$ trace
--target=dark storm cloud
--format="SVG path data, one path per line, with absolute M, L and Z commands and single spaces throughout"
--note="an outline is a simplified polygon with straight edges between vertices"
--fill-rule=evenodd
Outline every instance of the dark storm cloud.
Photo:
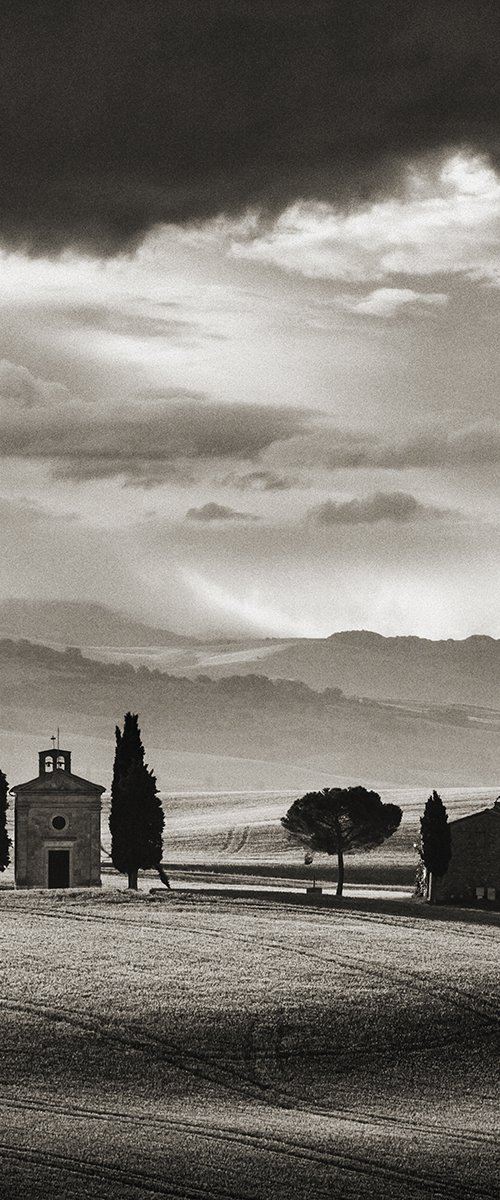
M 396 189 L 405 160 L 429 151 L 467 145 L 500 159 L 498 56 L 500 41 L 500 7 L 493 2 L 472 0 L 335 0 L 169 0 L 44 0 L 5 0 L 0 17 L 0 223 L 4 243 L 42 252 L 73 244 L 107 254 L 131 245 L 158 221 L 186 222 L 256 206 L 272 213 L 296 198 L 316 198 L 347 203 Z
M 346 501 L 327 501 L 310 510 L 308 516 L 316 520 L 318 524 L 327 525 L 344 524 L 373 524 L 385 521 L 400 523 L 422 518 L 426 519 L 444 515 L 444 511 L 421 503 L 414 496 L 401 492 L 385 493 L 379 492 L 365 498 Z
M 254 514 L 239 511 L 215 502 L 208 502 L 202 506 L 190 508 L 186 513 L 186 519 L 202 522 L 235 521 L 256 521 L 260 518 Z
M 113 410 L 79 402 L 64 387 L 35 377 L 26 368 L 4 361 L 0 362 L 0 414 L 2 429 L 0 456 L 48 460 L 57 464 L 57 474 L 72 478 L 87 479 L 124 475 L 127 479 L 150 483 L 160 482 L 179 470 L 178 464 L 203 460 L 250 461 L 274 443 L 305 433 L 312 415 L 300 409 L 272 408 L 257 404 L 223 404 L 172 391 L 144 393 L 136 402 Z

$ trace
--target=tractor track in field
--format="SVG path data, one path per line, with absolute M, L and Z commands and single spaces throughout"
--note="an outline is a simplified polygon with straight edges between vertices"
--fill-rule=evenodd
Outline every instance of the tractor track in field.
M 198 938 L 209 937 L 223 941 L 236 941 L 249 946 L 306 958 L 329 966 L 346 968 L 359 977 L 371 977 L 386 982 L 388 977 L 386 968 L 378 966 L 342 951 L 330 955 L 277 940 L 263 940 L 258 936 L 233 930 L 229 932 L 206 925 L 195 927 L 176 921 L 175 930 L 193 934 Z M 479 1018 L 491 1027 L 500 1027 L 500 1009 L 498 1003 L 489 1000 L 482 994 L 479 1001 L 476 993 L 472 996 L 465 990 L 456 986 L 451 990 L 433 980 L 428 981 L 414 972 L 391 964 L 389 977 L 428 995 L 431 990 L 433 998 L 439 998 L 449 1004 L 454 1002 L 462 1011 L 466 1010 L 474 1017 Z M 70 919 L 89 923 L 100 922 L 109 923 L 107 915 L 82 913 L 81 910 L 63 909 L 42 914 L 57 919 Z M 129 930 L 135 926 L 141 931 L 145 928 L 137 921 L 132 922 L 125 917 L 113 916 L 112 923 L 127 924 Z M 147 926 L 165 928 L 163 921 L 149 920 Z M 426 1048 L 434 1048 L 429 1041 Z M 443 1044 L 442 1040 L 435 1045 Z
M 406 929 L 413 933 L 428 933 L 431 923 L 433 930 L 446 931 L 447 922 L 445 918 L 438 919 L 426 917 L 384 913 L 365 912 L 361 909 L 343 910 L 339 908 L 333 909 L 334 917 L 344 922 L 354 919 L 367 924 L 385 925 L 393 928 L 396 921 L 399 928 Z M 470 923 L 466 925 L 458 919 L 455 923 L 453 931 L 454 937 L 500 945 L 500 927 L 494 926 L 495 932 L 488 933 L 483 925 Z M 322 925 L 329 925 L 328 919 L 323 918 Z
M 49 1170 L 60 1170 L 67 1174 L 86 1179 L 108 1183 L 116 1183 L 130 1190 L 136 1190 L 141 1197 L 147 1194 L 171 1200 L 259 1200 L 254 1193 L 245 1195 L 211 1187 L 199 1187 L 192 1184 L 165 1182 L 164 1176 L 153 1172 L 135 1168 L 124 1169 L 117 1166 L 94 1162 L 59 1152 L 21 1147 L 0 1140 L 0 1161 L 16 1161 L 28 1164 L 39 1169 L 45 1167 Z
M 228 852 L 236 832 L 235 827 L 232 827 L 225 833 L 223 842 L 221 848 L 221 853 L 225 853 Z
M 125 1021 L 117 1022 L 100 1013 L 93 1019 L 63 1006 L 52 1006 L 39 1002 L 17 1001 L 7 997 L 0 997 L 0 1009 L 9 1012 L 34 1015 L 50 1021 L 61 1023 L 90 1034 L 96 1040 L 122 1046 L 140 1052 L 151 1050 L 159 1051 L 163 1062 L 191 1076 L 233 1092 L 237 1091 L 242 1097 L 262 1101 L 264 1087 L 244 1077 L 246 1063 L 239 1056 L 231 1061 L 226 1054 L 227 1069 L 221 1068 L 220 1054 L 216 1051 L 205 1054 L 197 1054 L 193 1051 L 175 1051 L 166 1039 L 148 1032 L 138 1036 Z
M 29 1109 L 36 1112 L 51 1112 L 94 1121 L 111 1119 L 128 1120 L 133 1124 L 144 1123 L 150 1128 L 161 1125 L 182 1133 L 194 1134 L 203 1138 L 280 1155 L 288 1159 L 365 1177 L 425 1188 L 427 1197 L 436 1193 L 451 1200 L 463 1200 L 463 1183 L 437 1177 L 429 1172 L 408 1170 L 345 1151 L 320 1150 L 297 1140 L 266 1134 L 245 1133 L 239 1130 L 222 1126 L 206 1126 L 199 1123 L 177 1118 L 146 1118 L 141 1115 L 112 1110 L 90 1110 L 79 1106 L 38 1104 L 34 1102 L 13 1102 L 9 1107 Z M 76 1173 L 141 1187 L 151 1193 L 174 1198 L 216 1200 L 252 1200 L 248 1194 L 244 1197 L 225 1190 L 203 1189 L 191 1184 L 178 1189 L 174 1183 L 166 1185 L 156 1172 L 134 1169 L 125 1171 L 116 1167 L 95 1164 L 56 1152 L 20 1149 L 0 1142 L 0 1158 L 2 1153 L 34 1162 L 38 1165 L 59 1166 Z M 496 1200 L 496 1194 L 477 1185 L 467 1189 L 468 1200 Z M 315 1195 L 331 1196 L 316 1182 Z M 0 1106 L 8 1107 L 5 1101 L 1 1100 Z
M 334 922 L 339 921 L 345 924 L 352 921 L 368 925 L 383 926 L 394 928 L 395 921 L 400 929 L 405 929 L 414 934 L 428 934 L 430 922 L 421 916 L 414 917 L 397 914 L 366 912 L 362 909 L 342 909 L 338 907 L 328 909 L 328 914 L 316 908 L 314 912 L 314 925 L 333 931 L 335 927 Z M 459 921 L 454 924 L 453 935 L 466 941 L 482 942 L 500 947 L 500 927 L 494 927 L 495 932 L 489 933 L 480 924 L 457 928 Z M 134 924 L 129 917 L 114 915 L 111 919 L 107 913 L 86 915 L 85 911 L 70 908 L 58 909 L 54 908 L 40 913 L 51 917 L 62 915 L 70 918 L 93 921 L 116 921 L 120 923 Z M 241 897 L 246 909 L 253 906 L 257 912 L 275 912 L 275 902 L 256 895 L 255 898 Z M 278 911 L 296 916 L 300 913 L 303 917 L 312 915 L 310 909 L 280 900 Z M 192 896 L 187 898 L 173 887 L 171 897 L 180 900 L 178 911 L 193 904 Z M 447 921 L 434 919 L 432 923 L 433 929 L 445 931 Z M 148 912 L 148 925 L 164 928 L 164 921 L 152 919 Z M 216 894 L 208 892 L 209 899 L 226 899 L 222 890 Z M 239 896 L 231 896 L 230 901 L 239 901 Z M 200 888 L 200 897 L 206 895 Z M 141 923 L 138 917 L 137 924 Z
M 234 940 L 247 945 L 282 953 L 309 958 L 330 966 L 344 966 L 359 976 L 370 975 L 383 981 L 387 981 L 387 970 L 383 968 L 342 951 L 331 955 L 274 940 L 262 940 L 257 934 L 253 935 L 233 930 L 229 933 L 206 925 L 195 927 L 176 921 L 175 930 L 191 933 L 198 938 L 206 936 L 221 940 Z M 472 996 L 462 989 L 454 988 L 453 992 L 432 980 L 432 994 L 449 1002 L 455 996 L 457 1004 L 475 1016 L 494 1026 L 500 1026 L 500 1009 L 498 1004 L 482 995 L 479 1003 L 477 995 Z M 80 910 L 66 909 L 56 909 L 39 914 L 54 919 L 68 919 L 87 923 L 126 924 L 130 930 L 136 926 L 142 932 L 144 927 L 139 920 L 131 922 L 127 917 L 113 916 L 110 923 L 107 914 L 89 914 Z M 391 964 L 390 976 L 427 994 L 431 986 L 425 979 L 410 970 Z M 148 920 L 147 926 L 165 928 L 164 921 Z M 390 918 L 386 918 L 382 923 L 390 923 Z M 348 914 L 341 914 L 344 919 Z
M 489 1025 L 500 1027 L 500 1009 L 498 1004 L 482 995 L 479 1003 L 477 996 L 455 986 L 451 990 L 433 980 L 428 980 L 410 970 L 391 964 L 389 969 L 366 961 L 342 951 L 329 955 L 311 949 L 284 943 L 278 940 L 263 940 L 257 935 L 246 934 L 236 931 L 227 932 L 204 925 L 202 929 L 183 925 L 184 931 L 201 936 L 208 936 L 228 940 L 236 940 L 248 945 L 310 959 L 334 967 L 342 966 L 359 976 L 370 976 L 386 983 L 389 977 L 427 994 L 431 991 L 433 996 L 460 1005 L 461 1012 L 465 1008 L 475 1017 L 479 1016 Z
M 0 996 L 0 1006 L 6 1011 L 30 1013 L 86 1031 L 99 1039 L 124 1045 L 139 1051 L 149 1049 L 161 1050 L 163 1060 L 185 1072 L 226 1087 L 236 1088 L 240 1093 L 260 1098 L 263 1091 L 276 1088 L 260 1076 L 256 1080 L 254 1067 L 266 1052 L 269 1059 L 269 1046 L 259 1051 L 255 1044 L 254 1034 L 250 1033 L 249 1056 L 229 1056 L 225 1051 L 224 1062 L 233 1065 L 238 1071 L 237 1082 L 231 1070 L 223 1069 L 221 1057 L 217 1051 L 198 1054 L 193 1051 L 174 1051 L 167 1040 L 150 1031 L 130 1036 L 131 1027 L 125 1018 L 119 1023 L 100 1012 L 92 1019 L 72 1008 L 40 1002 L 16 1000 Z M 450 1036 L 442 1035 L 426 1039 L 425 1045 L 404 1044 L 400 1036 L 396 1043 L 388 1043 L 375 1047 L 362 1043 L 350 1042 L 348 1059 L 351 1064 L 356 1058 L 370 1059 L 385 1057 L 394 1050 L 404 1050 L 406 1054 L 420 1055 L 456 1043 L 458 1034 L 454 1031 Z M 338 1065 L 340 1061 L 336 1048 L 329 1050 L 321 1049 L 320 1054 L 309 1051 L 309 1056 L 326 1060 L 332 1057 Z M 294 1057 L 294 1052 L 273 1049 L 273 1062 Z M 343 961 L 339 957 L 326 959 L 327 965 L 344 966 Z M 311 957 L 325 959 L 307 952 L 296 951 Z M 252 1078 L 244 1077 L 244 1071 L 252 1071 Z M 364 974 L 359 964 L 356 969 L 358 974 Z M 269 944 L 273 951 L 279 947 Z M 347 966 L 352 972 L 352 963 Z
M 325 910 L 315 908 L 313 914 L 309 906 L 303 908 L 295 903 L 279 900 L 279 912 L 305 917 L 314 915 L 314 925 L 333 930 L 335 921 L 346 923 L 352 921 L 370 925 L 380 925 L 394 928 L 395 922 L 399 928 L 418 934 L 429 933 L 430 921 L 424 917 L 398 914 L 367 912 L 362 909 L 330 907 L 326 916 Z M 138 914 L 136 920 L 130 920 L 130 908 L 127 915 L 122 916 L 114 912 L 91 913 L 75 907 L 56 907 L 40 909 L 37 915 L 19 905 L 17 912 L 12 906 L 4 911 L 4 917 L 23 917 L 29 912 L 30 917 L 68 918 L 75 920 L 124 924 L 141 926 L 141 919 L 145 913 Z M 254 906 L 257 913 L 276 912 L 275 902 L 257 894 L 252 898 L 235 896 L 225 897 L 223 891 L 205 893 L 200 888 L 198 897 L 213 900 L 229 900 L 230 904 L 240 901 L 246 910 Z M 454 923 L 453 935 L 457 938 L 500 946 L 500 925 L 493 927 L 495 932 L 488 933 L 484 926 L 472 924 L 458 928 L 460 921 L 459 917 Z M 173 886 L 169 899 L 177 901 L 176 909 L 181 911 L 193 905 L 192 893 L 187 897 Z M 165 928 L 165 921 L 152 919 L 152 909 L 147 912 L 147 926 Z M 448 922 L 444 919 L 431 921 L 434 929 L 444 931 Z M 238 831 L 232 829 L 231 837 Z
M 236 843 L 234 847 L 234 853 L 237 854 L 244 848 L 248 841 L 249 836 L 250 832 L 250 826 L 246 825 L 240 832 Z
M 434 930 L 445 930 L 447 923 L 446 918 L 431 918 L 427 916 L 415 916 L 393 913 L 366 911 L 362 908 L 343 908 L 339 905 L 329 906 L 327 910 L 316 907 L 314 911 L 314 922 L 316 927 L 321 926 L 332 930 L 336 920 L 346 923 L 350 921 L 366 924 L 383 925 L 393 928 L 396 922 L 398 927 L 419 934 L 429 933 L 431 923 Z M 460 922 L 460 918 L 455 918 L 453 936 L 468 941 L 472 940 L 500 946 L 500 925 L 491 927 L 496 932 L 488 933 L 484 925 Z M 275 902 L 267 898 L 256 895 L 255 898 L 241 897 L 247 909 L 253 906 L 257 912 L 276 912 Z M 306 917 L 312 915 L 309 907 L 280 900 L 279 911 Z M 233 901 L 239 898 L 232 896 Z
M 95 1108 L 90 1108 L 81 1104 L 58 1103 L 52 1100 L 11 1098 L 0 1095 L 0 1109 L 26 1110 L 36 1113 L 49 1113 L 86 1118 L 93 1120 L 115 1120 L 144 1125 L 148 1128 L 158 1127 L 195 1133 L 203 1136 L 234 1140 L 242 1139 L 246 1142 L 281 1148 L 288 1146 L 301 1151 L 318 1153 L 313 1146 L 293 1138 L 257 1132 L 245 1132 L 233 1126 L 219 1126 L 172 1116 L 161 1116 L 156 1113 L 146 1115 L 135 1110 Z M 344 1109 L 309 1109 L 301 1106 L 296 1112 L 308 1112 L 312 1116 L 325 1116 L 350 1123 L 376 1127 L 391 1127 L 408 1129 L 408 1120 L 364 1111 Z M 416 1122 L 412 1119 L 411 1130 L 440 1139 L 444 1136 L 451 1140 L 472 1142 L 477 1144 L 498 1146 L 497 1133 L 458 1131 L 442 1125 L 438 1127 L 430 1122 Z M 321 1151 L 322 1158 L 328 1152 Z
M 93 1020 L 70 1009 L 32 1002 L 17 1002 L 8 998 L 0 998 L 0 1005 L 5 1011 L 26 1013 L 64 1024 L 90 1034 L 94 1038 L 140 1052 L 153 1049 L 161 1051 L 163 1061 L 178 1068 L 184 1073 L 238 1094 L 243 1098 L 291 1111 L 295 1110 L 333 1119 L 347 1120 L 366 1125 L 386 1125 L 388 1119 L 364 1110 L 333 1109 L 303 1101 L 282 1082 L 282 1060 L 294 1056 L 283 1051 L 279 1045 L 280 1037 L 274 1036 L 270 1045 L 269 1036 L 273 1031 L 254 1022 L 249 1034 L 249 1058 L 228 1060 L 226 1069 L 221 1069 L 221 1057 L 214 1053 L 217 1063 L 212 1065 L 205 1056 L 171 1050 L 167 1041 L 156 1035 L 130 1036 L 127 1024 L 115 1022 L 101 1014 Z M 418 1127 L 423 1134 L 441 1137 L 444 1130 L 436 1130 L 432 1123 L 420 1123 Z M 456 1135 L 460 1139 L 490 1141 L 487 1136 L 465 1134 Z M 425 1050 L 439 1049 L 445 1042 L 442 1038 L 426 1044 Z M 376 1057 L 385 1057 L 392 1047 L 384 1046 L 373 1052 Z M 364 1058 L 372 1056 L 369 1048 L 361 1046 L 357 1052 Z M 325 1060 L 330 1056 L 329 1052 L 323 1052 L 318 1056 Z M 350 1059 L 357 1048 L 350 1046 Z M 400 1124 L 395 1117 L 392 1122 L 396 1127 Z M 446 1134 L 453 1138 L 453 1132 L 446 1129 Z M 333 1050 L 330 1055 L 338 1059 Z M 250 1075 L 244 1078 L 245 1069 Z M 260 1062 L 265 1065 L 262 1072 Z
M 247 1098 L 289 1109 L 294 1108 L 317 1115 L 346 1119 L 346 1112 L 302 1103 L 293 1092 L 287 1089 L 283 1079 L 283 1062 L 294 1057 L 294 1051 L 287 1051 L 279 1043 L 272 1028 L 255 1021 L 250 1034 L 250 1059 L 225 1056 L 226 1069 L 215 1051 L 213 1056 L 172 1050 L 166 1040 L 153 1034 L 129 1036 L 130 1026 L 123 1024 L 119 1027 L 107 1018 L 100 1015 L 93 1021 L 68 1009 L 19 1002 L 18 1011 L 29 1011 L 53 1020 L 64 1021 L 105 1040 L 119 1042 L 140 1052 L 149 1049 L 161 1050 L 163 1059 L 185 1072 Z M 237 940 L 249 946 L 276 952 L 303 956 L 331 967 L 344 967 L 353 974 L 387 981 L 388 969 L 342 952 L 332 955 L 284 943 L 277 939 L 264 941 L 257 935 L 211 928 L 207 926 L 195 927 L 176 921 L 176 931 L 231 941 Z M 499 1016 L 497 1005 L 483 996 L 480 1001 L 461 987 L 447 988 L 401 967 L 391 965 L 389 975 L 409 986 L 459 1009 L 461 1014 L 464 1009 L 490 1026 L 498 1026 Z M 355 1055 L 364 1059 L 386 1057 L 395 1049 L 395 1045 L 387 1044 L 375 1048 L 359 1043 L 349 1048 L 349 1062 Z M 427 1039 L 425 1045 L 416 1048 L 398 1043 L 398 1048 L 405 1053 L 426 1053 L 457 1041 L 458 1032 L 447 1038 Z M 107 914 L 92 914 L 66 909 L 43 914 L 65 919 L 108 922 Z M 373 1114 L 357 1112 L 347 1114 L 350 1120 L 373 1121 Z M 137 923 L 139 931 L 145 928 L 136 921 L 131 921 L 125 916 L 112 918 L 126 924 L 130 931 Z M 432 1127 L 421 1124 L 421 1133 L 442 1135 Z M 163 920 L 148 920 L 147 924 L 166 928 Z M 16 1006 L 9 996 L 3 1003 L 12 1010 Z M 477 1135 L 458 1134 L 458 1138 L 477 1139 Z M 322 1052 L 318 1057 L 329 1058 L 328 1052 Z M 330 920 L 321 922 L 330 926 Z
M 340 910 L 336 908 L 331 910 L 328 918 L 318 911 L 314 913 L 314 927 L 322 926 L 330 931 L 334 930 L 334 921 L 339 920 L 345 922 L 352 920 L 365 924 L 383 925 L 393 929 L 396 921 L 398 927 L 407 929 L 413 933 L 429 933 L 429 927 L 422 927 L 422 918 L 403 917 L 398 915 L 365 913 L 361 910 Z M 107 913 L 88 913 L 84 910 L 69 908 L 54 908 L 41 911 L 37 914 L 40 918 L 47 917 L 54 919 L 70 919 L 75 921 L 125 924 L 130 928 L 145 928 L 138 914 L 137 920 L 130 920 L 130 916 L 113 915 L 112 917 Z M 482 941 L 500 947 L 500 930 L 495 934 L 479 933 L 474 925 L 470 932 L 454 927 L 454 936 L 466 940 Z M 255 906 L 257 913 L 268 910 L 275 911 L 272 903 L 256 898 Z M 280 902 L 278 911 L 296 914 L 301 911 L 297 905 Z M 147 927 L 165 929 L 165 921 L 151 919 L 151 911 L 147 912 Z M 190 929 L 185 926 L 182 927 L 200 936 L 204 931 L 215 936 L 220 932 L 204 926 Z M 22 908 L 18 914 L 11 909 L 6 916 L 26 914 Z M 234 932 L 234 938 L 251 937 Z M 435 922 L 439 928 L 445 928 L 445 924 Z M 172 897 L 176 896 L 175 887 L 172 891 Z M 176 910 L 182 912 L 183 904 Z

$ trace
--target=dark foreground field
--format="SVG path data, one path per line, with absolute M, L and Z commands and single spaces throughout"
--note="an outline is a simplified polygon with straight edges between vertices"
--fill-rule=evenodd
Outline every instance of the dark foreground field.
M 0 893 L 1 1014 L 0 1065 L 0 1189 L 3 1200 L 137 1200 L 144 1197 L 220 1200 L 333 1198 L 497 1200 L 500 1169 L 498 1067 L 500 1011 L 499 914 L 451 914 L 407 902 L 385 912 L 357 910 L 352 900 L 343 908 L 316 909 L 258 900 L 172 895 L 160 900 L 143 895 L 131 900 L 119 891 L 100 895 Z

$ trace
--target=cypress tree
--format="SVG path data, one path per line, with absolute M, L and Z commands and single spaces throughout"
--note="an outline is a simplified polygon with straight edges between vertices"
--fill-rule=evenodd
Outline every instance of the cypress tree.
M 8 835 L 6 821 L 8 806 L 8 785 L 6 777 L 2 771 L 0 771 L 0 871 L 3 872 L 10 862 L 10 853 L 11 841 Z
M 422 818 L 420 822 L 420 849 L 421 857 L 425 867 L 427 880 L 427 893 L 430 874 L 440 877 L 446 873 L 451 856 L 451 836 L 448 821 L 447 811 L 439 794 L 434 790 L 427 800 Z
M 125 716 L 123 733 L 117 725 L 115 729 L 116 745 L 113 773 L 112 796 L 114 783 L 126 773 L 130 766 L 135 762 L 144 763 L 145 753 L 138 724 L 138 715 L 128 712 Z
M 116 746 L 111 793 L 111 807 L 109 825 L 112 839 L 111 856 L 114 867 L 120 872 L 128 876 L 128 888 L 136 890 L 139 869 L 158 868 L 161 862 L 163 845 L 162 839 L 164 816 L 157 790 L 156 778 L 144 761 L 145 753 L 138 724 L 138 716 L 129 712 L 125 715 L 123 732 L 116 726 Z

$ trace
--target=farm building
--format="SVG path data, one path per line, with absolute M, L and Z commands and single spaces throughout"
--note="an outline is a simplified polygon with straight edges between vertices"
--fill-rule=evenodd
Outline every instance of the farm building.
M 474 902 L 483 900 L 500 903 L 500 797 L 492 807 L 450 822 L 451 844 L 452 853 L 447 872 L 441 877 L 431 876 L 429 900 L 440 903 L 461 901 Z
M 71 752 L 53 747 L 39 753 L 39 773 L 36 778 L 12 788 L 15 799 L 15 881 L 18 888 L 58 888 L 100 886 L 100 842 L 101 796 L 105 788 L 71 773 Z

